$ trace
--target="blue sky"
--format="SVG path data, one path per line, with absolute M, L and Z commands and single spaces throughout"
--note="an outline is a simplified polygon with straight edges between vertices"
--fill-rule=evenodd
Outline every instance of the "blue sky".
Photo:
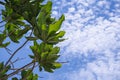
M 61 47 L 61 53 L 60 51 L 61 57 L 58 59 L 61 61 L 69 61 L 69 63 L 63 64 L 62 68 L 57 70 L 53 73 L 40 72 L 40 73 L 36 69 L 35 72 L 40 74 L 40 76 L 45 77 L 38 80 L 120 80 L 120 75 L 119 77 L 120 71 L 120 0 L 58 0 L 52 0 L 53 2 L 53 9 L 52 16 L 58 18 L 63 14 L 65 15 L 66 19 L 63 24 L 61 30 L 65 30 L 66 32 L 65 38 L 67 38 L 67 40 L 57 45 Z M 23 54 L 24 51 L 29 54 L 31 53 L 29 50 L 28 45 L 31 45 L 31 43 L 28 43 L 17 56 L 25 57 L 26 59 L 27 54 Z M 20 65 L 27 62 L 20 61 L 20 62 L 16 63 Z M 0 54 L 0 61 L 1 59 L 2 61 L 1 56 L 5 56 L 4 54 Z M 13 49 L 17 47 L 18 46 L 15 46 L 11 45 Z M 29 62 L 29 58 L 27 61 Z

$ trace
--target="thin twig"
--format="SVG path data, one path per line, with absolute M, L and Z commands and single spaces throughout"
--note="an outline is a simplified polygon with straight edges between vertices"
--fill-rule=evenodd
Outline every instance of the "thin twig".
M 6 67 L 10 61 L 19 50 L 30 40 L 26 40 L 23 44 L 23 45 L 20 46 L 11 56 L 6 63 L 5 66 Z
M 24 58 L 18 58 L 14 61 L 12 62 L 14 63 L 21 60 L 26 59 Z
M 10 61 L 11 64 L 14 69 L 14 65 L 12 61 Z
M 69 63 L 69 61 L 65 61 L 67 62 L 57 62 L 62 64 L 65 63 Z
M 12 68 L 9 70 L 18 70 L 20 68 Z
M 11 60 L 14 56 L 21 48 L 25 46 L 25 44 L 30 40 L 26 40 L 18 49 L 14 52 L 8 60 L 5 65 L 5 68 L 8 64 L 10 60 L 11 62 Z M 31 37 L 32 33 L 32 31 L 30 35 Z
M 6 50 L 8 54 L 12 55 L 11 52 L 11 50 L 6 47 L 5 46 L 5 50 Z
M 23 80 L 26 80 L 29 75 L 31 74 L 35 67 L 35 61 L 33 64 L 33 67 L 32 67 L 30 72 L 26 75 L 26 78 L 25 76 Z
M 0 79 L 1 80 L 3 80 L 16 74 L 28 67 L 30 67 L 33 63 L 33 61 L 24 66 L 11 73 Z

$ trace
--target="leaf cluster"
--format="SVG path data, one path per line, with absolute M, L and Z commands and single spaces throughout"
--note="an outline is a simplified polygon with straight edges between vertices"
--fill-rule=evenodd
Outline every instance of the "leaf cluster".
M 5 5 L 5 9 L 3 10 L 2 11 L 2 18 L 5 22 L 5 26 L 4 30 L 2 34 L 0 34 L 0 47 L 6 47 L 11 43 L 9 42 L 19 43 L 21 38 L 26 38 L 27 41 L 32 41 L 34 44 L 30 47 L 31 51 L 32 49 L 33 55 L 29 55 L 29 56 L 32 60 L 34 63 L 38 63 L 39 65 L 39 69 L 40 71 L 44 70 L 48 72 L 54 72 L 54 70 L 61 67 L 61 63 L 57 62 L 57 59 L 61 56 L 59 55 L 60 47 L 54 46 L 60 42 L 66 40 L 62 38 L 65 34 L 65 31 L 60 31 L 61 26 L 65 18 L 63 14 L 57 21 L 56 19 L 51 17 L 52 3 L 53 2 L 49 1 L 45 4 L 43 4 L 41 3 L 45 0 L 5 0 L 4 7 Z M 34 75 L 32 71 L 33 70 L 21 70 L 21 80 L 25 78 L 26 76 L 26 80 L 35 80 L 38 78 L 37 74 Z M 3 63 L 0 63 L 0 77 L 3 77 L 7 72 L 10 68 L 6 67 L 7 68 L 3 69 L 4 66 Z M 4 43 L 4 42 L 6 38 L 9 38 L 11 41 Z M 28 32 L 31 31 L 31 34 L 28 36 L 25 35 L 30 33 Z M 16 77 L 11 80 L 18 80 Z M 1 71 L 4 70 L 6 71 Z M 42 42 L 39 42 L 40 41 Z

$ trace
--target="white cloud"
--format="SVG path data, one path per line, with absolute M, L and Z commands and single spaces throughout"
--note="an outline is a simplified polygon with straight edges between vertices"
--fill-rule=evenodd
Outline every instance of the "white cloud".
M 76 8 L 72 7 L 68 9 L 68 12 L 74 12 L 76 10 L 74 9 Z
M 53 15 L 58 15 L 58 12 L 56 11 L 52 11 Z
M 94 56 L 90 56 L 96 58 L 92 62 L 87 58 L 88 62 L 87 61 L 86 65 L 85 69 L 84 69 L 80 67 L 79 68 L 76 72 L 76 70 L 70 72 L 66 72 L 68 77 L 67 79 L 70 80 L 114 80 L 119 80 L 120 78 L 119 76 L 120 72 L 120 65 L 119 67 L 120 59 L 120 16 L 118 15 L 119 11 L 120 10 L 116 9 L 116 12 L 112 12 L 109 10 L 112 3 L 110 1 L 104 0 L 100 1 L 92 0 L 92 2 L 91 2 L 88 0 L 74 0 L 70 2 L 63 5 L 62 8 L 64 8 L 68 6 L 70 6 L 68 10 L 68 11 L 65 12 L 66 20 L 63 25 L 62 29 L 66 31 L 66 33 L 65 38 L 69 38 L 67 40 L 59 44 L 61 46 L 62 50 L 61 55 L 65 57 L 63 58 L 66 59 L 80 58 L 82 54 L 83 55 L 87 57 L 89 54 L 93 55 Z M 120 5 L 116 4 L 116 8 L 118 8 L 118 6 Z M 65 2 L 68 0 L 61 0 Z M 101 9 L 101 7 L 103 7 L 106 9 Z M 76 6 L 72 4 L 76 4 L 78 6 Z M 80 65 L 79 63 L 76 65 Z M 93 53 L 89 53 L 90 52 L 91 52 Z M 81 64 L 82 65 L 85 63 Z

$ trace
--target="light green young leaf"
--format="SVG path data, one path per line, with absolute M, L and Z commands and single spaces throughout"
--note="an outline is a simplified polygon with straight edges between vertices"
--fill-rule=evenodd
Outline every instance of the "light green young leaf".
M 62 65 L 60 63 L 56 62 L 52 64 L 57 68 L 60 68 Z
M 61 31 L 56 35 L 58 36 L 54 36 L 60 38 L 64 36 L 65 35 L 65 31 Z
M 51 54 L 58 54 L 59 50 L 60 52 L 60 47 L 54 47 L 50 53 Z
M 50 24 L 48 34 L 49 35 L 56 32 L 60 29 L 62 23 L 65 19 L 64 15 L 62 15 L 58 21 L 53 24 Z
M 46 5 L 43 7 L 42 7 L 41 11 L 43 11 L 45 13 L 50 13 L 52 8 L 52 2 L 50 1 L 48 1 Z

